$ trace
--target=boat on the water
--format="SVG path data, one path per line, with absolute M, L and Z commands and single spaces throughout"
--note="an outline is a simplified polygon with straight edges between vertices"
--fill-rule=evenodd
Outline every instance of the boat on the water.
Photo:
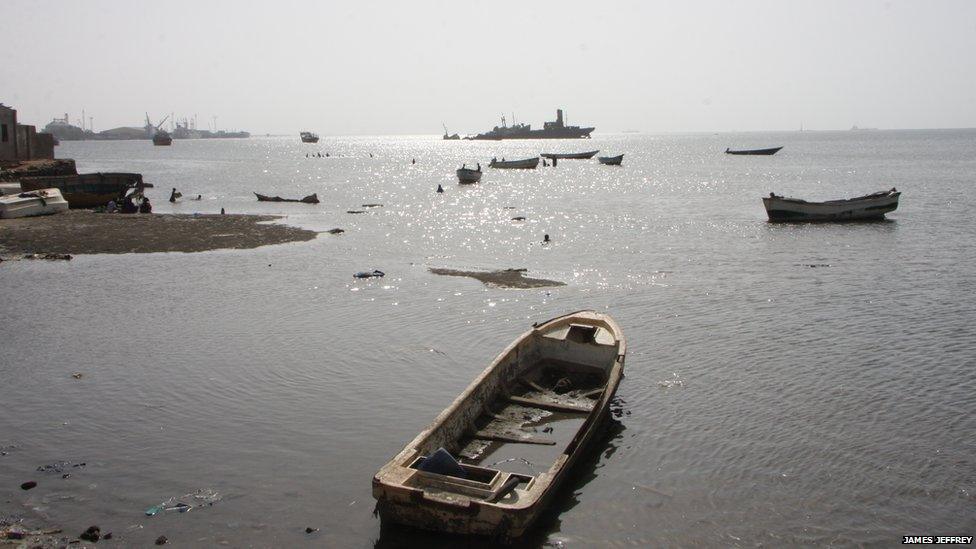
M 172 137 L 169 133 L 162 129 L 156 131 L 153 135 L 152 139 L 154 146 L 168 146 L 172 144 Z
M 728 148 L 725 151 L 726 154 L 735 155 L 772 155 L 776 153 L 784 147 L 776 147 L 774 148 L 758 149 L 736 150 L 732 150 Z
M 602 428 L 623 373 L 626 345 L 621 329 L 610 316 L 593 311 L 578 311 L 537 324 L 514 341 L 428 426 L 374 476 L 371 487 L 382 520 L 430 530 L 513 539 L 522 535 L 550 502 L 572 466 L 578 462 Z M 528 460 L 534 465 L 526 470 L 524 462 Z
M 130 189 L 138 189 L 153 188 L 152 184 L 144 183 L 141 174 L 137 173 L 112 172 L 108 173 L 99 173 L 68 175 L 26 177 L 21 180 L 22 190 L 28 191 L 49 188 L 57 188 L 67 201 L 71 208 L 94 208 L 104 206 L 113 200 L 120 201 Z
M 607 165 L 617 165 L 617 166 L 621 165 L 622 161 L 624 155 L 622 154 L 617 156 L 611 157 L 598 157 L 598 161 L 602 164 Z
M 569 126 L 565 124 L 562 109 L 557 109 L 557 116 L 555 121 L 544 122 L 543 129 L 539 130 L 532 130 L 531 125 L 522 123 L 513 123 L 512 127 L 507 125 L 505 117 L 501 117 L 501 126 L 494 127 L 491 131 L 478 134 L 474 136 L 464 138 L 471 140 L 537 139 L 590 138 L 590 133 L 594 131 L 594 127 Z
M 483 173 L 479 163 L 477 169 L 470 169 L 463 165 L 463 166 L 455 171 L 460 184 L 471 184 L 479 182 Z
M 502 160 L 500 161 L 494 158 L 489 165 L 490 167 L 500 169 L 534 169 L 538 166 L 540 159 L 539 157 L 535 157 L 529 159 L 509 161 Z
M 267 202 L 298 202 L 310 204 L 318 204 L 317 192 L 299 199 L 289 199 L 278 196 L 269 196 L 260 194 L 255 192 L 258 201 Z
M 886 213 L 894 211 L 898 205 L 900 192 L 894 188 L 854 198 L 817 202 L 811 202 L 800 199 L 778 196 L 773 193 L 762 199 L 770 221 L 830 221 L 877 220 L 884 219 Z
M 54 214 L 68 210 L 70 206 L 57 188 L 46 188 L 16 194 L 0 196 L 0 218 L 6 219 Z
M 319 136 L 313 132 L 301 131 L 300 134 L 301 141 L 304 143 L 317 143 L 319 140 Z
M 589 159 L 596 155 L 599 151 L 598 149 L 594 151 L 575 153 L 544 153 L 540 155 L 544 158 L 553 159 Z

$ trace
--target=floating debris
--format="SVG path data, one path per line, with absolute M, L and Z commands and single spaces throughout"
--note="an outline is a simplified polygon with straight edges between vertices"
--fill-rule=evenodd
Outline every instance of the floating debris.
M 384 272 L 377 270 L 371 271 L 364 271 L 358 272 L 354 274 L 354 278 L 358 278 L 362 279 L 365 278 L 382 277 L 386 276 Z
M 432 274 L 448 276 L 470 277 L 480 281 L 486 285 L 507 288 L 531 288 L 555 286 L 564 286 L 565 283 L 552 280 L 532 278 L 524 276 L 526 269 L 508 269 L 493 271 L 468 271 L 440 268 L 428 268 Z
M 352 214 L 361 214 L 366 213 L 365 211 L 361 210 L 347 210 L 347 212 L 345 213 Z
M 56 253 L 31 253 L 33 254 L 28 254 L 23 257 L 24 259 L 33 260 L 71 260 L 72 258 L 71 254 Z
M 367 204 L 362 204 L 361 207 L 366 208 L 370 208 L 383 207 L 383 204 L 379 203 L 371 203 Z
M 21 489 L 26 491 L 32 489 L 37 486 L 37 482 L 35 481 L 29 481 L 22 483 L 20 486 Z
M 527 219 L 523 216 L 516 216 L 518 217 L 514 217 L 510 220 L 515 221 L 524 221 Z
M 672 373 L 672 379 L 668 380 L 660 381 L 658 385 L 665 388 L 684 387 L 684 381 L 680 379 L 677 373 Z
M 330 234 L 341 234 L 345 232 L 345 230 L 340 228 L 334 228 L 327 231 L 326 232 Z

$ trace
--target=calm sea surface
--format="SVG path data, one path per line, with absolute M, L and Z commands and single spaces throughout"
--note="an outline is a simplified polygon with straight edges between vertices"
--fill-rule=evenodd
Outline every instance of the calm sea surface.
M 383 528 L 373 514 L 370 478 L 473 379 L 509 343 L 535 322 L 584 307 L 609 312 L 623 328 L 630 350 L 616 408 L 619 417 L 525 544 L 608 546 L 898 545 L 902 535 L 973 535 L 976 530 L 976 247 L 976 130 L 602 136 L 586 141 L 445 142 L 433 137 L 342 137 L 304 145 L 296 137 L 179 141 L 166 149 L 143 142 L 65 142 L 57 156 L 76 158 L 79 170 L 143 172 L 157 213 L 275 213 L 283 222 L 317 230 L 346 229 L 308 242 L 237 251 L 79 256 L 69 262 L 9 261 L 0 265 L 0 377 L 0 515 L 50 521 L 75 535 L 94 523 L 127 545 L 147 545 L 160 534 L 180 546 L 457 546 L 465 540 Z M 768 224 L 759 198 L 771 192 L 817 200 L 848 197 L 893 187 L 903 191 L 900 207 L 886 222 L 830 225 Z M 527 268 L 530 275 L 564 281 L 567 286 L 525 290 L 488 288 L 476 280 L 431 275 L 427 267 L 474 269 Z M 488 159 L 596 149 L 607 155 L 626 154 L 622 168 L 569 160 L 533 171 L 487 170 Z M 145 517 L 145 508 L 199 489 L 215 490 L 222 499 L 211 507 Z M 320 205 L 257 203 L 251 191 L 296 198 L 318 192 Z M 479 185 L 458 187 L 452 170 L 480 162 L 487 172 Z M 725 148 L 782 146 L 772 158 L 722 155 Z M 67 478 L 35 469 L 62 461 L 81 463 Z M 354 280 L 354 271 L 385 270 L 384 279 Z M 202 201 L 166 202 L 171 187 Z M 18 489 L 27 479 L 40 482 L 33 491 Z

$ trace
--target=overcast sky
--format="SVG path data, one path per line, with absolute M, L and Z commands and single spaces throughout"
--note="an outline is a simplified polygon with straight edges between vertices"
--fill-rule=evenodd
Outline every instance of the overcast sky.
M 290 133 L 305 129 L 331 134 L 441 133 L 441 123 L 464 135 L 490 129 L 503 112 L 538 127 L 562 106 L 572 123 L 595 125 L 598 131 L 679 132 L 812 129 L 976 127 L 976 0 L 712 1 L 501 1 L 225 2 L 189 0 L 135 1 L 47 1 L 1 0 L 0 101 L 18 109 L 20 121 L 41 126 L 68 111 L 74 123 L 84 108 L 98 130 L 141 123 L 147 110 L 154 118 L 197 115 L 198 128 L 216 123 L 220 129 L 243 129 L 256 133 Z

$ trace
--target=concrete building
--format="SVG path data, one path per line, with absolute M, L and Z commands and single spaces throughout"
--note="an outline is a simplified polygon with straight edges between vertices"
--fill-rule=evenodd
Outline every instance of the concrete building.
M 17 161 L 16 133 L 16 110 L 15 110 L 0 103 L 0 161 Z
M 54 158 L 54 138 L 52 134 L 38 133 L 33 125 L 22 125 L 17 123 L 16 110 L 0 103 L 0 161 L 11 162 Z

